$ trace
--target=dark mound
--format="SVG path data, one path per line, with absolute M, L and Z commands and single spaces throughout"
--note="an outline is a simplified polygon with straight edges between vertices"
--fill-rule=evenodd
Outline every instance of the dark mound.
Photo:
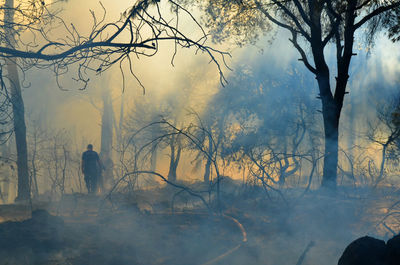
M 394 237 L 387 242 L 387 264 L 390 265 L 396 265 L 400 264 L 400 235 L 398 235 Z
M 346 248 L 339 260 L 338 265 L 400 265 L 400 235 L 397 235 L 388 241 L 386 245 L 383 240 L 381 240 L 366 236 L 358 239 L 349 244 Z

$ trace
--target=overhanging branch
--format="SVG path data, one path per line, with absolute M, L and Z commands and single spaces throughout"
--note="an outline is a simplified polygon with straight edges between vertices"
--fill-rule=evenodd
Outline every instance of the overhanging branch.
M 373 18 L 385 12 L 398 7 L 400 6 L 400 1 L 397 2 L 387 6 L 382 6 L 376 9 L 367 15 L 362 18 L 359 22 L 354 25 L 354 29 L 358 29 L 360 27 L 368 21 Z

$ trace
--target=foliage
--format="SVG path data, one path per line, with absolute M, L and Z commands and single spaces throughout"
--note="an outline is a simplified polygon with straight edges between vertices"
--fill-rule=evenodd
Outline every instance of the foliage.
M 322 136 L 316 132 L 317 125 L 316 118 L 316 100 L 303 91 L 311 86 L 304 77 L 302 72 L 292 66 L 284 72 L 267 71 L 261 67 L 239 66 L 229 78 L 229 82 L 226 87 L 222 87 L 213 99 L 209 102 L 206 113 L 202 114 L 202 122 L 209 131 L 213 133 L 213 138 L 217 143 L 219 155 L 228 165 L 235 165 L 243 172 L 247 172 L 249 179 L 268 175 L 268 184 L 284 184 L 287 176 L 299 174 L 300 164 L 306 161 L 313 163 L 313 152 L 319 152 L 314 141 Z

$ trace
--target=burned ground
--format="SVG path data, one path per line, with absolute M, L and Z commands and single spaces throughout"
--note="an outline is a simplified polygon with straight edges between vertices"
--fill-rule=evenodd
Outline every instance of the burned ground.
M 289 197 L 285 194 L 285 202 L 277 198 L 269 200 L 256 191 L 249 193 L 224 194 L 221 199 L 225 201 L 223 214 L 211 213 L 186 199 L 176 201 L 175 211 L 171 213 L 171 189 L 157 189 L 138 192 L 133 196 L 115 194 L 112 203 L 101 196 L 89 196 L 81 194 L 69 195 L 59 202 L 47 203 L 33 203 L 33 207 L 47 210 L 35 210 L 30 214 L 31 207 L 19 205 L 0 207 L 0 214 L 5 221 L 0 226 L 1 264 L 255 264 L 299 264 L 302 253 L 301 265 L 326 264 L 336 264 L 347 245 L 356 238 L 369 234 L 386 240 L 393 236 L 377 223 L 388 215 L 381 209 L 383 200 L 389 204 L 388 198 L 375 191 L 361 191 L 355 196 L 345 196 L 345 190 L 341 191 L 334 197 L 316 192 L 311 192 L 304 196 Z M 386 217 L 386 225 L 394 227 L 395 223 L 390 223 Z M 297 194 L 292 190 L 286 194 Z M 396 194 L 392 192 L 393 200 Z

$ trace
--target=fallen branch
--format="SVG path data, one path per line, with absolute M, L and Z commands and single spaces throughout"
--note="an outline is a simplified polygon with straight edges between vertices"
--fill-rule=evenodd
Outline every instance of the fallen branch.
M 304 250 L 302 254 L 299 258 L 296 264 L 296 265 L 300 265 L 302 264 L 304 260 L 306 255 L 311 248 L 315 245 L 315 242 L 314 241 L 310 241 L 307 246 L 305 250 Z
M 242 239 L 241 243 L 232 248 L 215 258 L 207 262 L 202 264 L 203 265 L 209 265 L 214 264 L 218 262 L 232 254 L 238 250 L 246 243 L 247 243 L 247 234 L 242 224 L 235 218 L 231 216 L 224 214 L 222 214 L 223 217 L 231 220 L 237 225 L 240 230 L 242 234 Z

